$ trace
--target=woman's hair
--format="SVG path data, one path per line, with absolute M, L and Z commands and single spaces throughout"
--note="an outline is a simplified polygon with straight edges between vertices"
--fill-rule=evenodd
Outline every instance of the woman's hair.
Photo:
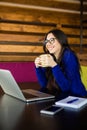
M 52 33 L 54 36 L 58 41 L 61 46 L 61 49 L 59 58 L 57 60 L 56 57 L 52 54 L 51 54 L 56 62 L 56 63 L 60 65 L 61 68 L 64 72 L 64 64 L 62 62 L 62 57 L 65 50 L 68 49 L 72 51 L 68 43 L 67 35 L 62 31 L 58 29 L 55 29 L 50 31 L 45 35 L 45 39 L 43 40 L 46 40 L 49 33 Z M 51 69 L 52 68 L 48 67 L 46 73 L 47 71 L 47 76 L 49 80 L 50 78 L 51 83 L 50 81 L 51 84 L 48 86 L 52 86 L 52 82 L 51 80 L 53 79 L 52 72 L 51 73 Z M 49 52 L 46 47 L 46 44 L 44 44 L 43 47 L 43 49 L 45 53 L 49 53 Z M 78 64 L 79 70 L 80 68 L 80 64 L 79 66 L 78 57 L 77 60 Z M 76 55 L 74 51 L 73 51 L 75 55 Z
M 55 61 L 59 63 L 61 62 L 61 60 L 63 53 L 66 48 L 71 50 L 71 49 L 68 43 L 67 35 L 62 31 L 58 29 L 53 29 L 55 30 L 51 30 L 45 35 L 45 39 L 43 40 L 46 40 L 49 33 L 52 33 L 56 39 L 57 39 L 61 46 L 61 49 L 59 58 L 57 60 L 53 54 L 51 54 L 54 58 Z M 43 47 L 43 49 L 45 53 L 49 53 L 49 52 L 46 47 L 46 44 L 44 44 Z
M 58 29 L 56 29 L 49 31 L 45 36 L 45 40 L 46 40 L 49 33 L 52 33 L 54 36 L 58 41 L 61 45 L 62 49 L 69 48 L 70 49 L 67 38 L 66 34 L 62 31 Z M 44 44 L 43 48 L 45 52 L 45 53 L 49 53 L 47 49 L 46 50 L 46 45 Z

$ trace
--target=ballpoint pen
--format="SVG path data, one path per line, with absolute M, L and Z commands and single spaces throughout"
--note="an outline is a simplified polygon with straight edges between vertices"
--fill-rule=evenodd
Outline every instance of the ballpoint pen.
M 80 99 L 76 98 L 74 99 L 73 99 L 69 101 L 66 102 L 68 103 L 72 103 Z

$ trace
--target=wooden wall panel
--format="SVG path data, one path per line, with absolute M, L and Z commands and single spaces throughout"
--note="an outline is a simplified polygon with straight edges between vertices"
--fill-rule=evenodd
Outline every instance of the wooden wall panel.
M 39 40 L 43 38 L 42 36 L 38 36 L 32 35 L 34 36 L 30 35 L 20 35 L 16 34 L 18 35 L 11 34 L 7 34 L 3 33 L 5 34 L 1 33 L 0 36 L 0 41 L 12 41 L 25 42 L 36 42 L 34 43 L 41 41 Z
M 49 26 L 50 24 L 47 26 L 46 27 L 43 22 L 43 24 L 44 26 L 37 25 L 39 26 L 33 25 L 33 23 L 32 21 L 32 25 L 30 25 L 22 24 L 24 25 L 20 24 L 13 24 L 7 23 L 9 24 L 4 23 L 0 23 L 0 30 L 7 31 L 11 31 L 9 30 L 13 31 L 17 31 L 20 32 L 21 31 L 26 32 L 30 32 L 43 33 L 41 32 L 45 33 L 49 31 L 51 29 L 53 29 L 53 27 Z
M 40 54 L 43 53 L 42 44 L 43 46 L 43 40 L 46 33 L 50 30 L 56 28 L 58 28 L 62 30 L 66 33 L 68 37 L 69 43 L 73 50 L 79 53 L 82 45 L 80 45 L 80 4 L 78 0 L 74 3 L 69 1 L 70 2 L 58 1 L 50 1 L 49 3 L 49 0 L 44 1 L 38 0 L 37 1 L 33 0 L 29 1 L 29 2 L 26 0 L 17 1 L 17 0 L 10 1 L 12 0 L 3 0 L 3 2 L 10 2 L 12 3 L 13 2 L 17 4 L 17 8 L 12 5 L 12 7 L 6 5 L 8 4 L 4 3 L 4 5 L 0 5 L 0 61 L 34 61 L 35 57 Z M 85 54 L 87 51 L 87 24 L 84 25 L 83 36 L 83 50 Z M 37 7 L 39 7 L 36 9 L 30 8 L 29 9 L 27 5 L 33 5 Z M 85 14 L 83 18 L 87 17 L 87 14 Z M 22 3 L 21 7 L 22 8 L 18 7 L 20 3 L 21 5 Z M 38 9 L 40 7 L 39 6 L 43 7 L 40 9 Z M 86 11 L 86 6 L 84 8 Z
M 34 46 L 28 45 L 30 46 L 20 45 L 2 45 L 4 46 L 0 45 L 0 52 L 16 52 L 14 53 L 18 52 L 21 53 L 19 52 L 28 53 L 30 52 L 33 53 L 43 52 L 43 50 L 41 46 Z
M 9 54 L 5 55 L 1 55 L 0 53 L 0 62 L 6 62 L 4 61 L 9 62 L 20 62 L 24 61 L 25 62 L 30 61 L 34 61 L 35 58 L 39 55 L 41 54 L 35 55 L 31 55 L 31 54 L 27 56 L 25 55 L 19 54 L 21 55 L 14 54 L 16 55 Z

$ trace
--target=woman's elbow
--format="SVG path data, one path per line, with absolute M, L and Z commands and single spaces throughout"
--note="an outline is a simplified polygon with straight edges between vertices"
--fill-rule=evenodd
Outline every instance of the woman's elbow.
M 68 92 L 70 89 L 70 85 L 71 87 L 70 83 L 64 82 L 66 83 L 61 83 L 60 86 L 62 92 Z

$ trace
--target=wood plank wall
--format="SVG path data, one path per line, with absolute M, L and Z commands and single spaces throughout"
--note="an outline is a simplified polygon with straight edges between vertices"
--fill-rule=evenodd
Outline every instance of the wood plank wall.
M 69 43 L 73 50 L 74 50 L 78 53 L 80 53 L 81 46 L 80 43 L 80 13 L 74 13 L 55 11 L 51 11 L 31 9 L 20 9 L 12 7 L 4 6 L 0 5 L 0 61 L 4 62 L 5 61 L 34 61 L 35 57 L 43 53 L 43 47 L 42 49 L 43 41 L 44 37 L 47 32 L 52 29 L 57 28 L 61 29 L 62 30 L 67 34 Z M 85 22 L 84 27 L 83 34 L 83 38 L 82 53 L 87 53 L 87 25 Z M 78 10 L 80 6 L 79 3 L 75 3 L 72 5 L 73 4 L 69 4 L 76 10 L 76 7 Z M 87 14 L 83 17 L 87 16 Z

